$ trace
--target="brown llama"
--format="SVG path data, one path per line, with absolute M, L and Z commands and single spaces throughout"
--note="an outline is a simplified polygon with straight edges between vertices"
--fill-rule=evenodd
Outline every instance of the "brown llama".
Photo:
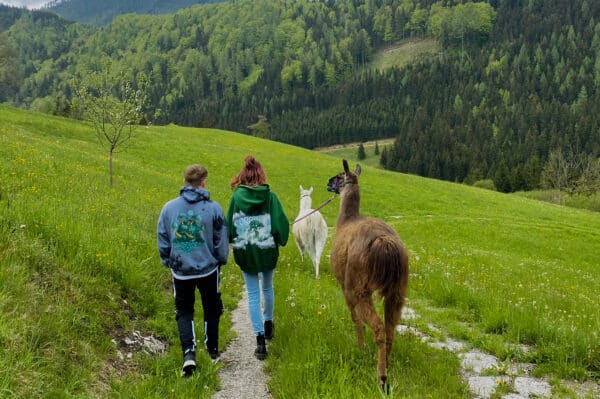
M 350 171 L 346 160 L 343 160 L 344 171 L 329 179 L 327 190 L 340 194 L 340 207 L 335 236 L 332 246 L 331 255 L 332 272 L 339 282 L 356 328 L 359 347 L 364 348 L 364 323 L 372 329 L 378 350 L 378 367 L 379 383 L 382 389 L 389 392 L 387 373 L 396 325 L 399 321 L 406 294 L 409 272 L 408 254 L 396 231 L 380 220 L 359 215 L 360 197 L 358 178 L 362 168 L 357 164 L 355 172 Z M 375 310 L 372 295 L 377 292 L 384 300 L 384 323 Z

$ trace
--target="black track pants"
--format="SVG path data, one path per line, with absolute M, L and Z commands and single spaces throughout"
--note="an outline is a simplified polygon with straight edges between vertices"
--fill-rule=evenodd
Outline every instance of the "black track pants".
M 173 278 L 173 282 L 175 302 L 175 311 L 182 351 L 195 350 L 196 345 L 194 323 L 195 290 L 198 289 L 200 293 L 204 315 L 204 322 L 205 346 L 209 352 L 216 352 L 218 349 L 218 333 L 220 317 L 223 312 L 223 305 L 219 288 L 220 276 L 220 267 L 213 273 L 204 277 L 186 280 L 182 280 Z

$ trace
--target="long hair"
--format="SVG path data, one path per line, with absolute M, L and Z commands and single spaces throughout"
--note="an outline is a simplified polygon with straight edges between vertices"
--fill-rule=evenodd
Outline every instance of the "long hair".
M 249 155 L 244 159 L 244 166 L 236 176 L 231 180 L 230 185 L 232 189 L 236 188 L 240 185 L 253 186 L 257 186 L 265 184 L 267 179 L 266 174 L 261 164 L 253 156 Z

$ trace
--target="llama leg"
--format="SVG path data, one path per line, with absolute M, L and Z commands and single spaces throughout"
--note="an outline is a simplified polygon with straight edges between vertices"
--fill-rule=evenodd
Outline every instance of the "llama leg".
M 308 253 L 312 263 L 315 269 L 316 278 L 318 278 L 318 265 L 316 257 L 316 252 L 314 236 L 311 243 L 311 244 L 308 249 Z
M 357 336 L 358 345 L 360 349 L 364 349 L 364 325 L 362 320 L 357 310 L 357 303 L 356 299 L 351 295 L 345 295 L 346 302 L 351 314 L 351 317 L 355 325 L 356 332 Z
M 378 350 L 378 367 L 379 383 L 383 389 L 387 389 L 387 363 L 386 340 L 386 333 L 383 322 L 376 312 L 371 296 L 367 297 L 362 297 L 356 305 L 356 310 L 359 316 L 372 330 L 374 334 L 375 340 Z
M 404 303 L 404 297 L 401 295 L 395 295 L 384 298 L 385 332 L 386 330 L 386 351 L 387 365 L 389 366 L 391 352 L 393 341 L 395 334 L 395 329 L 399 321 L 401 315 L 401 311 Z
M 301 257 L 301 261 L 303 262 L 304 254 L 304 247 L 302 242 L 298 237 L 297 239 L 296 237 L 295 242 L 299 251 Z
M 315 257 L 315 261 L 316 277 L 318 278 L 319 273 L 319 269 L 320 261 L 323 251 L 324 247 L 324 242 L 320 243 L 321 242 L 317 242 L 316 247 L 317 245 Z

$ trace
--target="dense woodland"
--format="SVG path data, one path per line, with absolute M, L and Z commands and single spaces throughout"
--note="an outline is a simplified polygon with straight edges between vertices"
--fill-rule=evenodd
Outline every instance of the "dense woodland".
M 540 186 L 542 170 L 552 153 L 583 154 L 596 159 L 600 153 L 600 2 L 588 0 L 491 0 L 486 2 L 413 0 L 321 1 L 293 0 L 243 0 L 185 8 L 172 15 L 121 15 L 104 28 L 68 22 L 49 12 L 30 12 L 0 5 L 0 101 L 55 114 L 72 115 L 73 81 L 107 65 L 126 74 L 131 82 L 148 82 L 146 110 L 147 122 L 221 128 L 250 133 L 308 148 L 395 136 L 395 144 L 381 151 L 381 165 L 390 169 L 458 182 L 493 179 L 500 191 L 530 190 Z M 396 43 L 425 37 L 438 39 L 440 53 L 419 59 L 406 66 L 377 71 L 368 66 L 375 52 Z

